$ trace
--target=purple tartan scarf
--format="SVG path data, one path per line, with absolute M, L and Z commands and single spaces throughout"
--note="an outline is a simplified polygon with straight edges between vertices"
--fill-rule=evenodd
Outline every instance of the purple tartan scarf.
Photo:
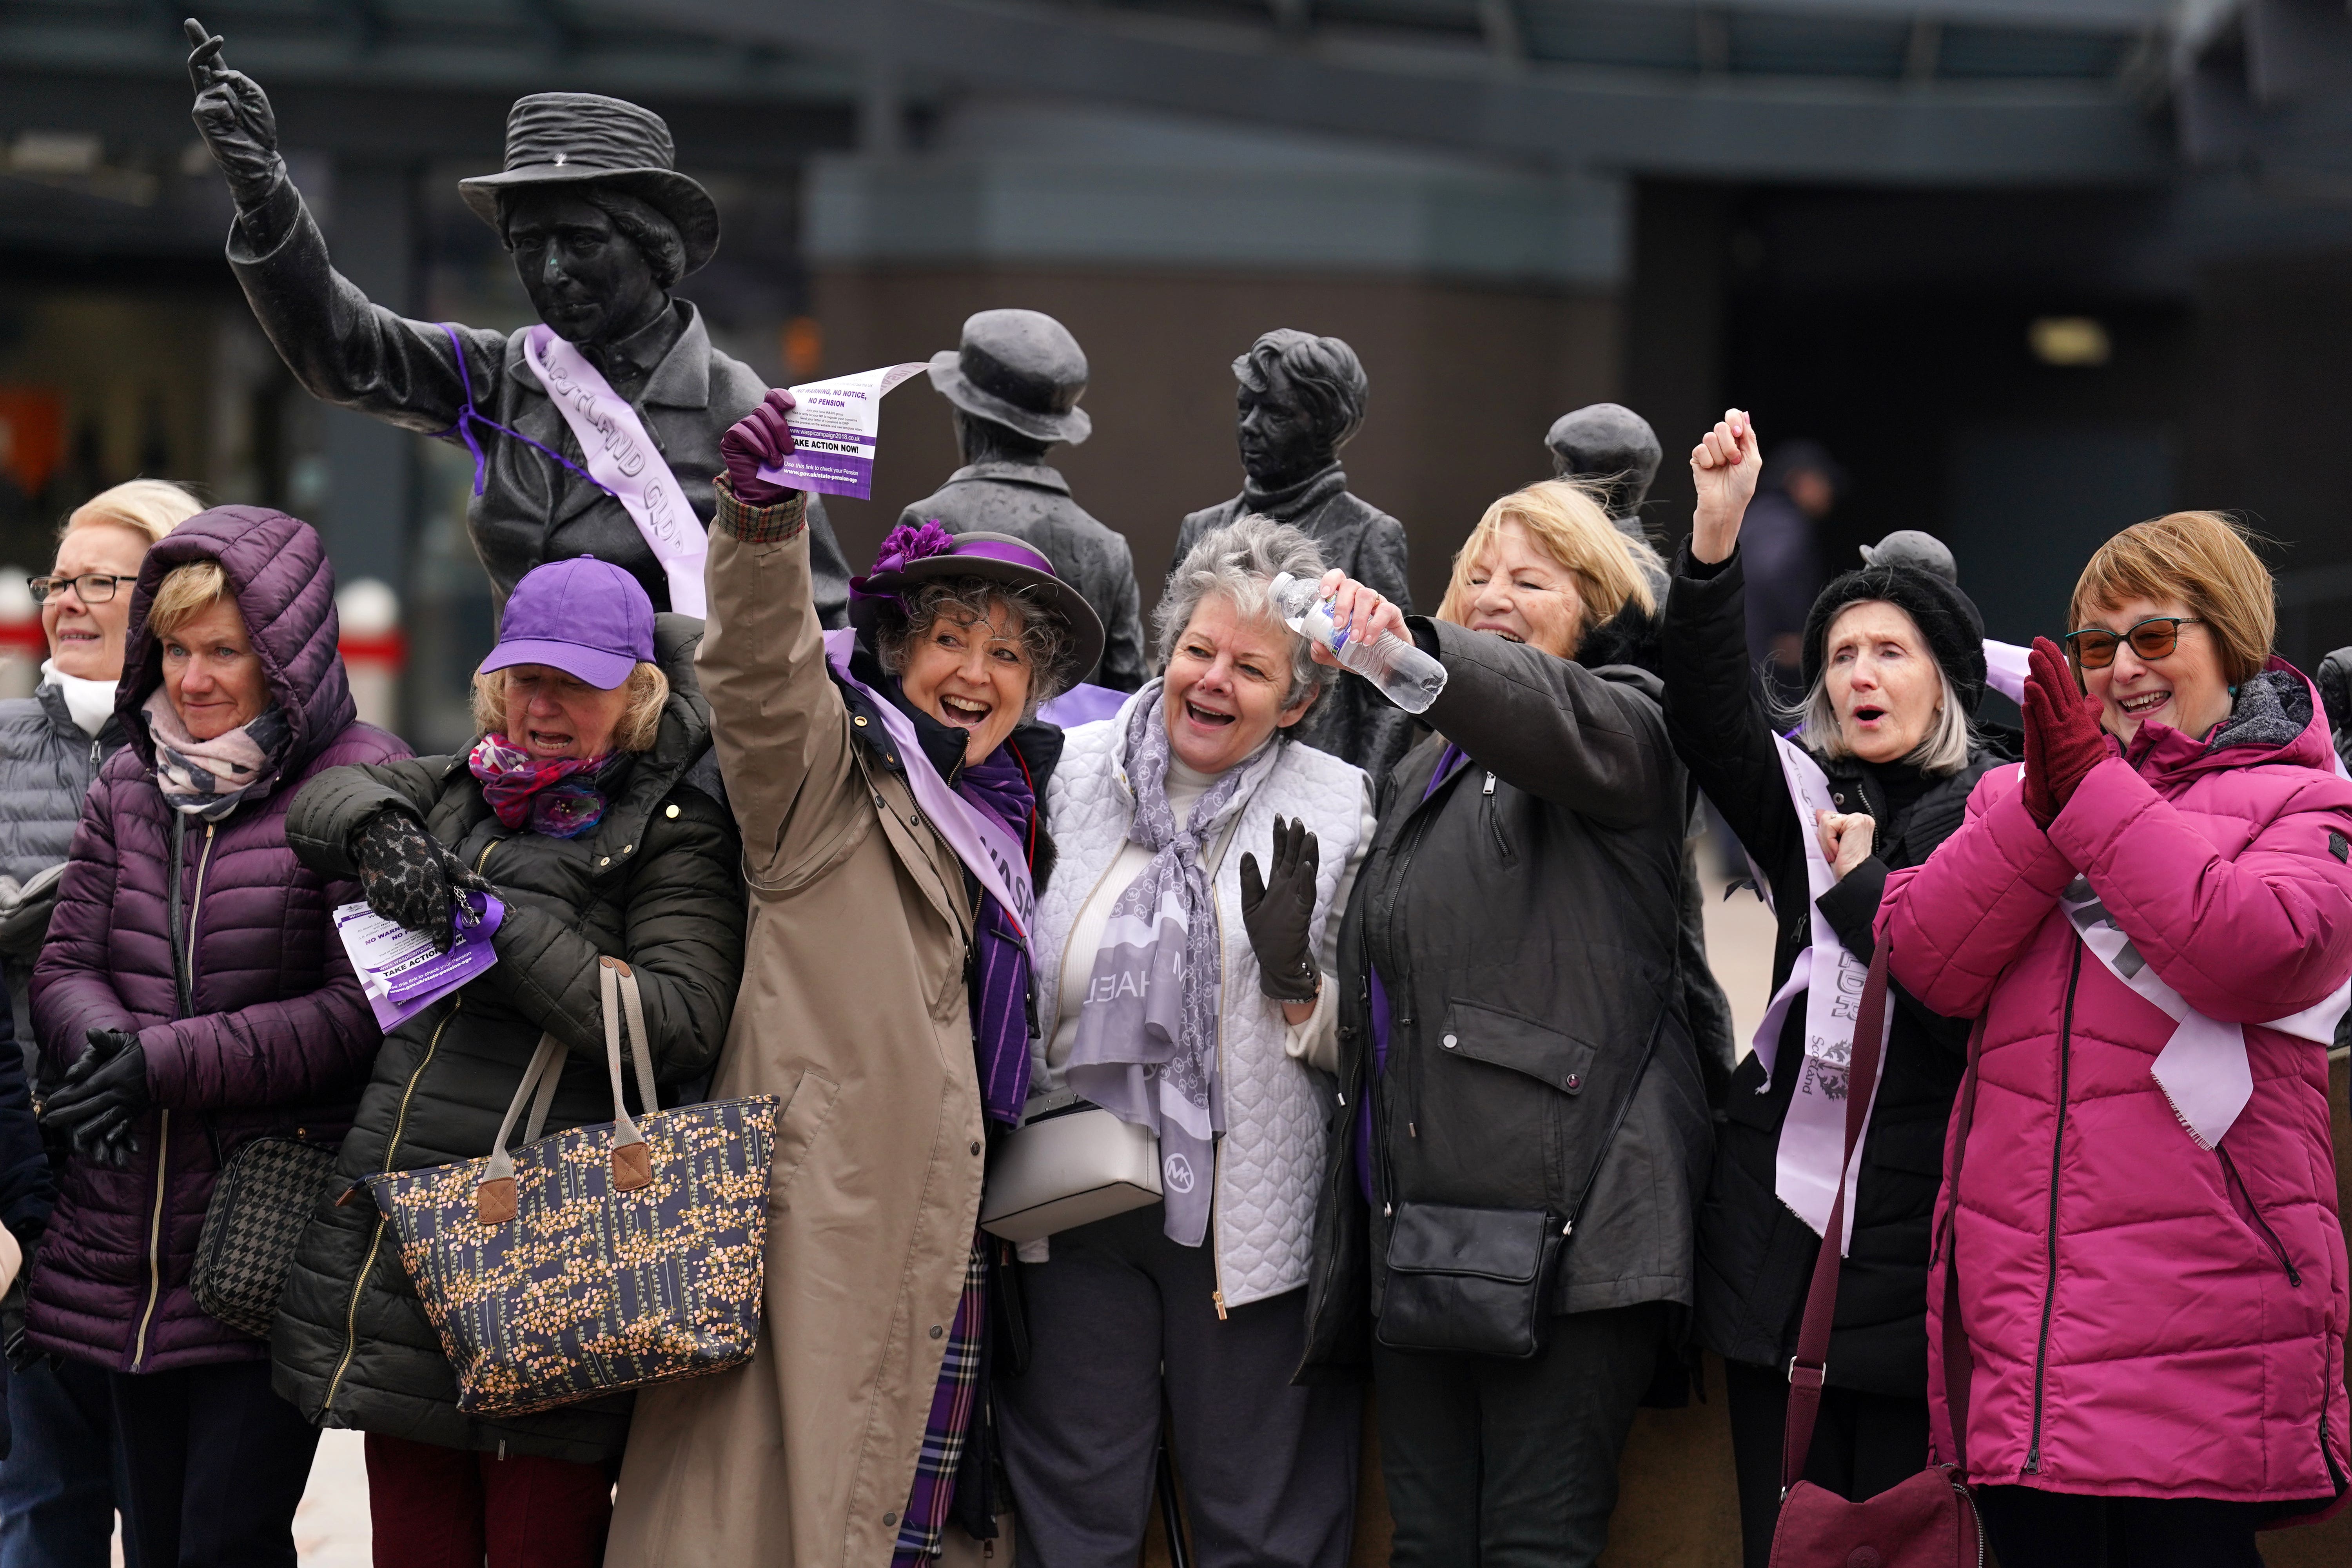
M 976 911 L 974 946 L 980 984 L 971 1023 L 985 1115 L 1008 1126 L 1019 1124 L 1027 1097 L 1030 1068 L 1030 956 L 996 899 L 982 891 Z M 1009 741 L 979 763 L 967 763 L 958 775 L 956 788 L 967 800 L 994 816 L 1034 858 L 1030 829 L 1035 806 L 1034 788 Z
M 1165 1236 L 1182 1246 L 1201 1246 L 1210 1216 L 1214 1139 L 1222 1129 L 1223 1101 L 1215 1073 L 1222 965 L 1213 895 L 1201 860 L 1202 847 L 1227 813 L 1250 796 L 1281 755 L 1279 738 L 1220 776 L 1195 803 L 1186 825 L 1176 824 L 1165 788 L 1171 751 L 1164 716 L 1165 690 L 1154 683 L 1134 702 L 1128 723 L 1127 770 L 1136 804 L 1128 838 L 1152 852 L 1152 859 L 1115 900 L 1093 963 L 1066 1076 L 1075 1092 L 1130 1123 L 1150 1127 L 1158 1136 L 1162 1170 Z
M 482 786 L 485 798 L 503 826 L 512 830 L 529 825 L 532 832 L 567 840 L 591 830 L 601 820 L 607 804 L 604 795 L 590 781 L 613 760 L 610 752 L 589 758 L 536 759 L 511 744 L 503 734 L 493 731 L 483 736 L 468 756 L 468 769 Z

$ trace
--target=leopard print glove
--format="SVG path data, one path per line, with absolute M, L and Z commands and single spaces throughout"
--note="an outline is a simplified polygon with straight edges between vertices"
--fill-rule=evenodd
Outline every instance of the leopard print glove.
M 439 951 L 446 952 L 454 940 L 450 856 L 412 814 L 400 808 L 387 808 L 372 816 L 353 833 L 351 847 L 367 904 L 373 912 L 411 931 L 430 934 Z

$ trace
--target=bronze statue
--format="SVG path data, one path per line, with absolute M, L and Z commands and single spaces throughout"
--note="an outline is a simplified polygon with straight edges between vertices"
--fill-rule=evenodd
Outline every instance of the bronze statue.
M 1055 319 L 1033 310 L 1003 309 L 977 312 L 964 322 L 960 348 L 935 354 L 929 369 L 933 386 L 951 404 L 962 464 L 934 494 L 906 508 L 899 521 L 912 526 L 935 520 L 950 532 L 996 531 L 1025 540 L 1048 556 L 1058 578 L 1076 587 L 1104 624 L 1108 643 L 1097 668 L 1082 679 L 1121 691 L 1134 691 L 1149 678 L 1132 555 L 1126 539 L 1076 505 L 1064 475 L 1043 460 L 1051 445 L 1082 443 L 1091 432 L 1090 416 L 1076 405 L 1087 383 L 1087 363 L 1075 338 Z
M 1240 496 L 1187 516 L 1181 526 L 1171 572 L 1205 531 L 1255 512 L 1299 528 L 1318 541 L 1326 564 L 1377 590 L 1405 614 L 1412 614 L 1404 529 L 1397 520 L 1349 493 L 1337 453 L 1361 426 L 1369 381 L 1354 352 L 1342 340 L 1279 328 L 1263 335 L 1232 366 L 1237 380 L 1237 437 L 1245 479 Z M 1366 681 L 1344 679 L 1335 683 L 1295 730 L 1296 738 L 1366 769 L 1377 784 L 1412 742 L 1412 717 L 1389 702 Z
M 1648 420 L 1615 403 L 1600 403 L 1577 409 L 1555 421 L 1545 439 L 1553 459 L 1555 476 L 1581 481 L 1595 489 L 1619 531 L 1643 547 L 1636 558 L 1661 605 L 1667 587 L 1667 574 L 1641 520 L 1641 508 L 1661 462 L 1661 446 Z
M 699 610 L 701 538 L 714 511 L 719 439 L 767 390 L 750 368 L 714 349 L 697 308 L 670 293 L 677 282 L 709 260 L 719 244 L 719 212 L 705 189 L 676 169 L 671 137 L 661 117 L 627 101 L 584 93 L 539 93 L 517 100 L 509 115 L 504 171 L 460 182 L 467 204 L 499 233 L 544 325 L 511 332 L 407 320 L 372 302 L 331 266 L 323 237 L 288 176 L 268 101 L 257 83 L 221 62 L 222 38 L 188 20 L 194 123 L 226 178 L 236 207 L 227 257 L 261 325 L 299 382 L 317 397 L 471 449 L 477 471 L 467 525 L 501 609 L 517 579 L 541 562 L 590 554 L 629 569 L 660 609 Z M 831 529 L 813 497 L 808 513 L 820 610 L 829 626 L 845 624 L 848 575 Z

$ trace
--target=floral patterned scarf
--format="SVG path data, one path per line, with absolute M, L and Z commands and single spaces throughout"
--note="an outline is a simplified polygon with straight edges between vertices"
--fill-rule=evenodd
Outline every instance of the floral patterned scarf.
M 592 781 L 614 760 L 611 752 L 589 758 L 536 759 L 511 744 L 504 734 L 492 731 L 477 742 L 468 758 L 468 769 L 482 786 L 485 797 L 501 824 L 511 830 L 526 826 L 544 836 L 565 839 L 576 837 L 597 826 L 608 805 L 605 795 Z

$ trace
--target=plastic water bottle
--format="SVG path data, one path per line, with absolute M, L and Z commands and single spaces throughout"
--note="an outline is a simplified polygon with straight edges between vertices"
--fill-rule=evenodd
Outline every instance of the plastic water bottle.
M 1318 595 L 1318 582 L 1303 580 L 1286 573 L 1275 576 L 1269 592 L 1278 613 L 1293 631 L 1328 648 L 1345 668 L 1369 680 L 1386 699 L 1408 712 L 1420 713 L 1427 710 L 1446 687 L 1445 668 L 1411 641 L 1386 631 L 1372 638 L 1357 637 L 1337 628 L 1330 616 L 1334 598 Z

